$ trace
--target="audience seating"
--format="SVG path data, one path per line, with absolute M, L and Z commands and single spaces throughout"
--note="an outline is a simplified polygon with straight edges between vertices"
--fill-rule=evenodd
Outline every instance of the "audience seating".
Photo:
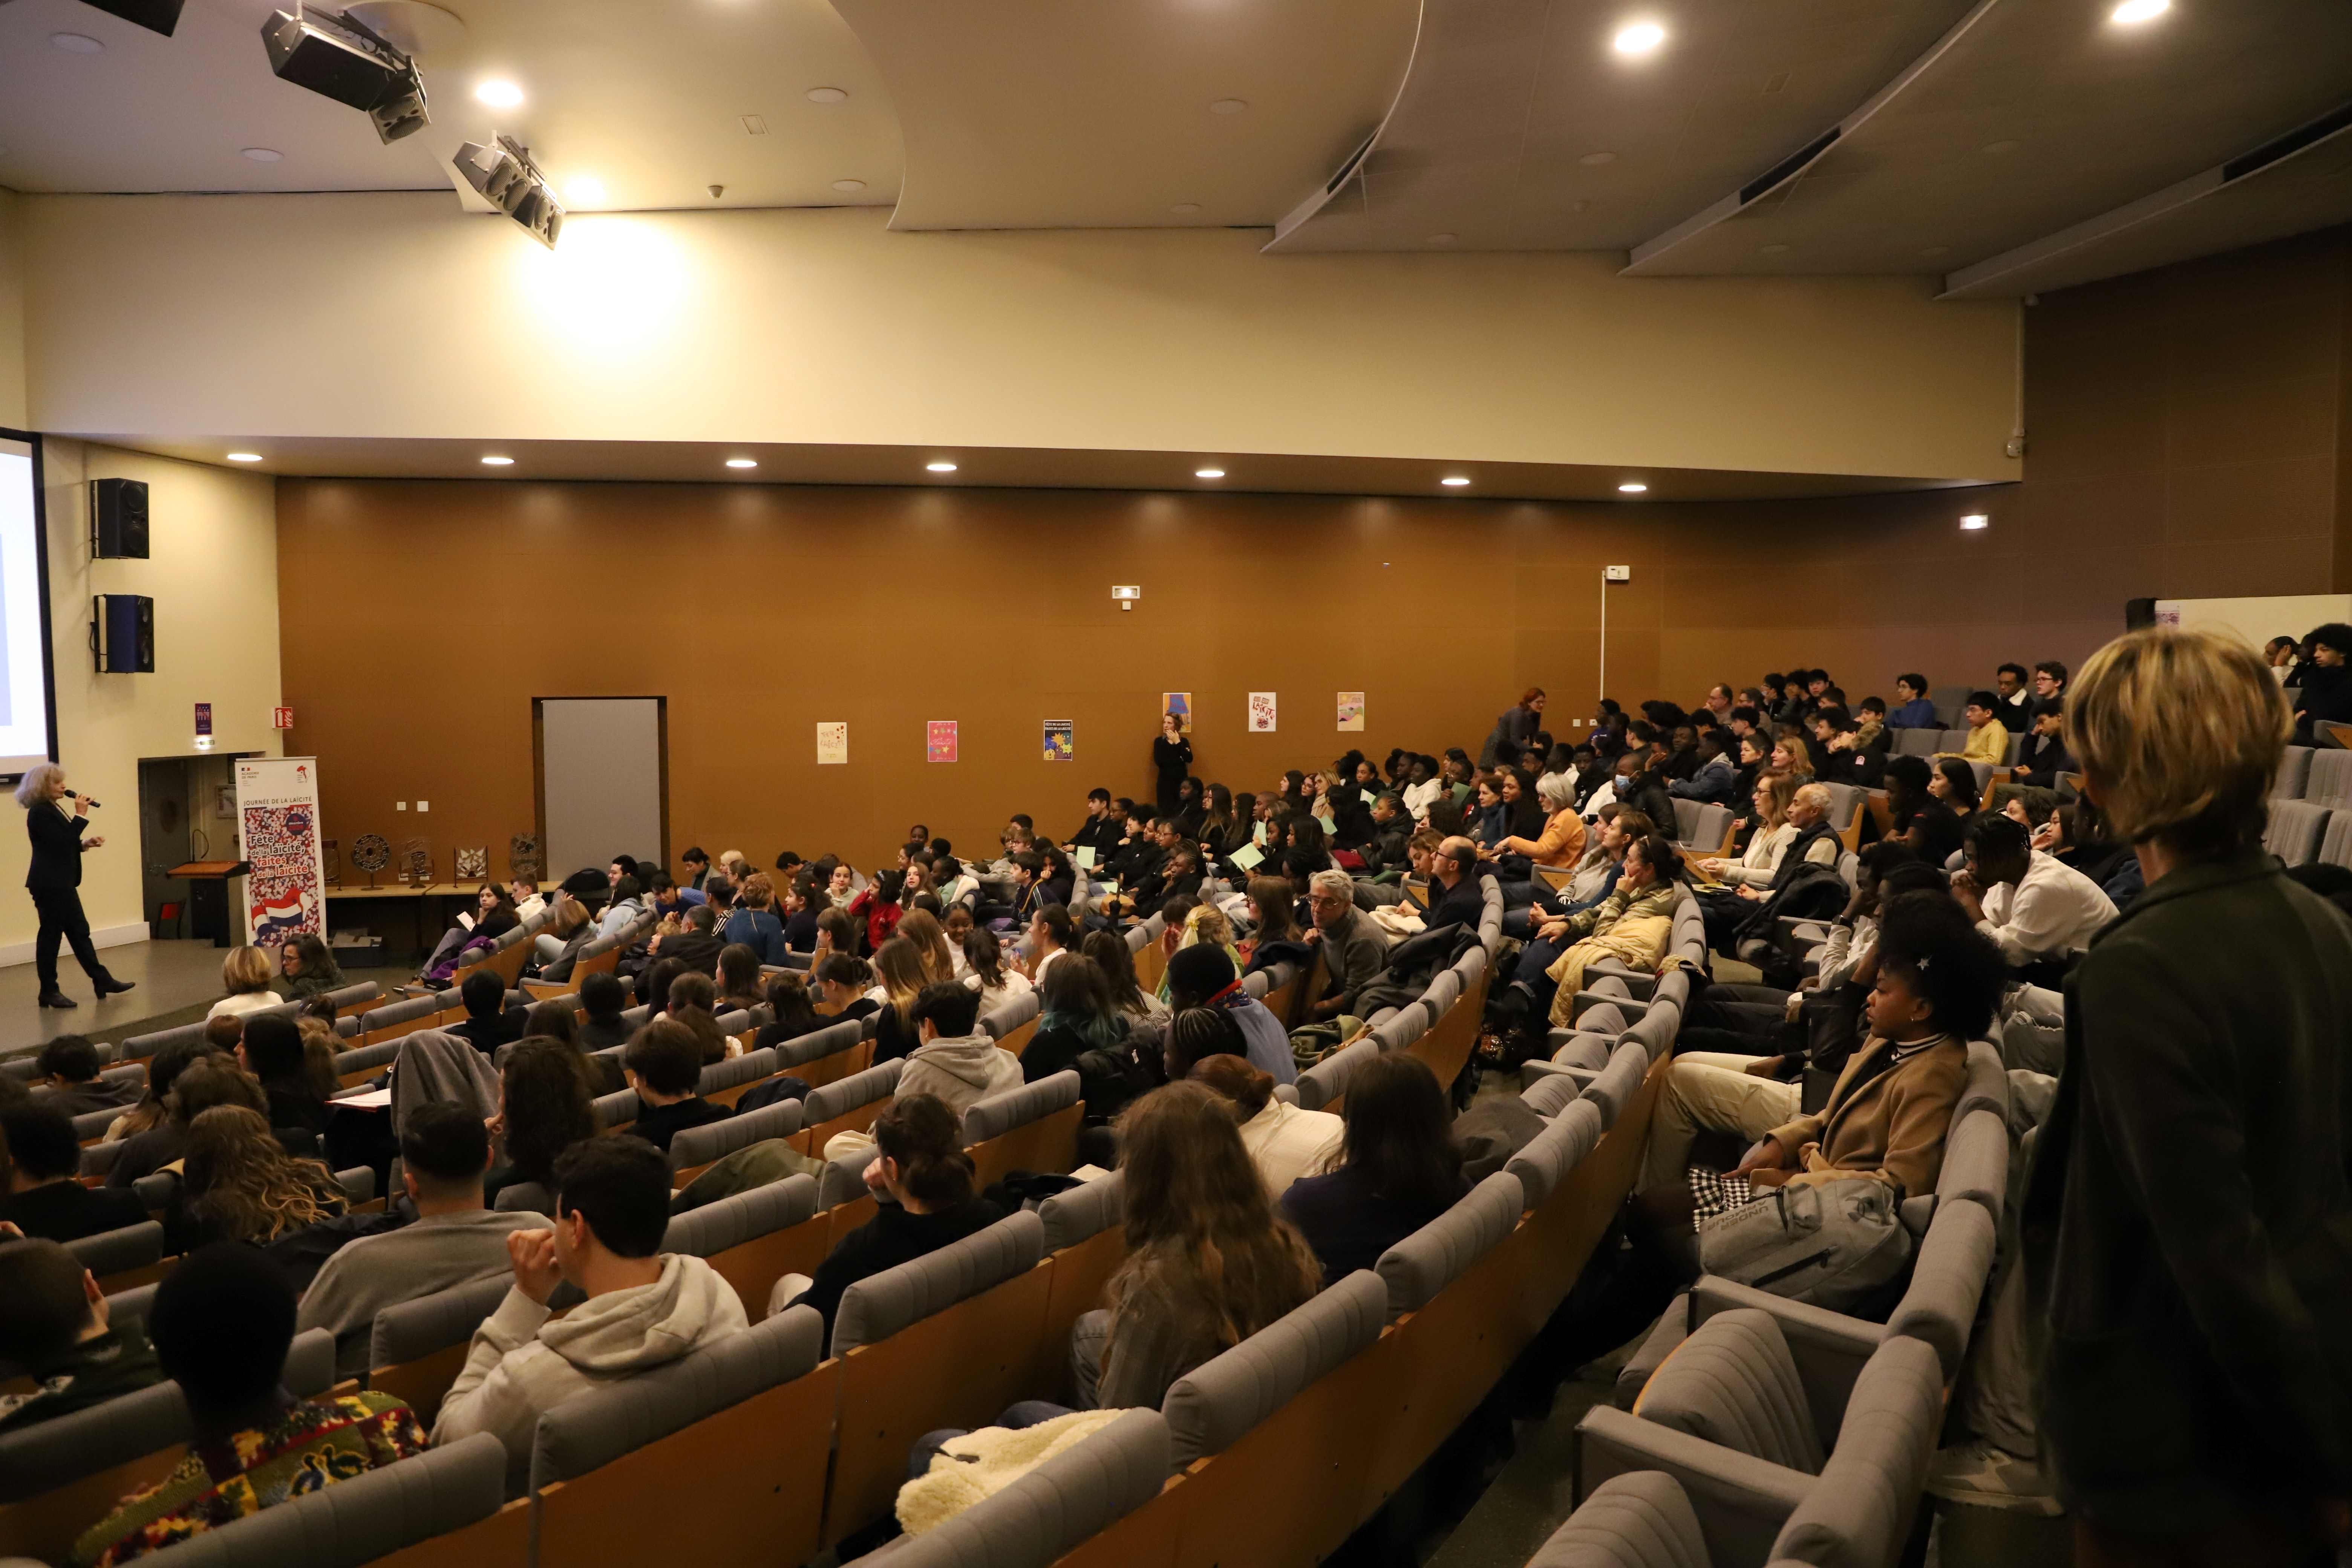
M 1039 995 L 1034 989 L 1008 1001 L 995 1011 L 982 1016 L 978 1021 L 977 1029 L 996 1042 L 999 1047 L 1018 1056 L 1034 1032 L 1042 1004 Z
M 2291 745 L 2285 748 L 2280 771 L 2272 793 L 2273 799 L 2298 799 L 2305 798 L 2315 751 L 2313 747 Z
M 2327 864 L 2352 868 L 2352 805 L 2334 811 L 2331 816 L 2317 855 L 2319 860 Z
M 65 1244 L 97 1279 L 101 1290 L 109 1294 L 157 1280 L 171 1267 L 164 1259 L 165 1233 L 161 1223 L 152 1220 L 82 1237 Z
M 820 1028 L 774 1047 L 777 1071 L 802 1079 L 817 1089 L 870 1067 L 873 1047 L 854 1019 Z
M 1168 1478 L 1171 1437 L 1166 1421 L 1158 1411 L 1133 1408 L 1082 1443 L 1065 1451 L 924 1536 L 901 1538 L 863 1560 L 877 1568 L 1171 1568 L 1174 1559 L 1174 1540 L 1148 1528 L 1119 1528 L 1161 1492 Z
M 1340 1113 L 1348 1082 L 1357 1069 L 1381 1051 L 1381 1046 L 1373 1040 L 1364 1038 L 1328 1057 L 1298 1075 L 1296 1084 L 1301 1109 Z
M 887 1060 L 814 1090 L 803 1103 L 804 1130 L 799 1136 L 801 1149 L 813 1156 L 822 1157 L 826 1141 L 843 1131 L 865 1131 L 892 1100 L 906 1060 L 902 1058 Z
M 441 1403 L 464 1365 L 471 1335 L 504 1298 L 513 1282 L 509 1275 L 497 1275 L 385 1308 L 377 1312 L 371 1333 L 369 1387 L 394 1394 L 411 1405 L 429 1428 Z
M 1123 1175 L 1117 1171 L 1045 1199 L 1036 1211 L 1044 1228 L 1043 1247 L 1052 1264 L 1037 1363 L 1030 1385 L 1057 1403 L 1074 1404 L 1076 1397 L 1066 1348 L 1076 1318 L 1104 1304 L 1103 1289 L 1127 1256 L 1123 1219 Z
M 2307 801 L 2273 799 L 2269 804 L 2269 819 L 2263 834 L 2263 847 L 2291 868 L 2308 864 L 2317 857 L 2331 813 L 2329 806 Z M 2352 810 L 2352 802 L 2347 802 L 2346 810 Z
M 1076 1163 L 1076 1140 L 1083 1115 L 1080 1075 L 1072 1068 L 982 1099 L 963 1112 L 963 1148 L 974 1163 L 977 1184 L 983 1188 L 1014 1170 L 1062 1173 Z
M 664 1250 L 703 1258 L 735 1288 L 750 1317 L 756 1322 L 767 1315 L 771 1295 L 778 1279 L 789 1273 L 813 1275 L 827 1251 L 830 1238 L 824 1216 L 817 1214 L 818 1183 L 813 1176 L 800 1174 L 712 1202 L 674 1217 L 664 1243 Z
M 1527 1568 L 1711 1568 L 1706 1540 L 1686 1494 L 1675 1479 L 1661 1471 L 1643 1470 L 1618 1475 L 1594 1489 L 1529 1561 Z
M 749 1145 L 770 1139 L 792 1139 L 802 1130 L 805 1101 L 786 1100 L 675 1133 L 669 1155 L 676 1187 L 684 1188 L 712 1163 Z
M 702 1069 L 698 1084 L 698 1095 L 712 1103 L 732 1106 L 754 1085 L 773 1076 L 779 1071 L 777 1054 L 772 1049 L 760 1049 L 711 1063 Z
M 2318 749 L 2312 752 L 2303 798 L 2335 806 L 2352 807 L 2352 752 L 2337 747 Z

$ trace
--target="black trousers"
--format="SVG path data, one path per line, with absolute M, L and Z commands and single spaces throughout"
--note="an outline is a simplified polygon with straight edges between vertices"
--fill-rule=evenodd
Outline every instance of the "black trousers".
M 69 943 L 77 960 L 94 984 L 111 978 L 97 955 L 77 889 L 30 890 L 39 919 L 35 946 L 36 974 L 44 994 L 58 990 L 58 956 L 61 940 Z

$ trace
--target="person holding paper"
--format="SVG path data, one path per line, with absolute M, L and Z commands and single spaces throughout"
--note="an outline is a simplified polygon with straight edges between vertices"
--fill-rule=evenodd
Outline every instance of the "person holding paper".
M 1097 786 L 1088 793 L 1087 819 L 1066 845 L 1081 868 L 1091 868 L 1096 862 L 1094 858 L 1115 847 L 1118 839 L 1120 825 L 1114 823 L 1111 813 L 1112 796 L 1107 788 Z

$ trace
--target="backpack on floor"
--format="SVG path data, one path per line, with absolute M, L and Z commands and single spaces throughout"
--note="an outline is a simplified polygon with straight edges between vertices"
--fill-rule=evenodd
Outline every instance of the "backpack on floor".
M 1835 1311 L 1876 1296 L 1908 1268 L 1915 1239 L 1900 1220 L 1900 1188 L 1870 1177 L 1859 1176 L 1770 1189 L 1764 1196 L 1699 1223 L 1698 1240 L 1703 1271 L 1773 1294 Z

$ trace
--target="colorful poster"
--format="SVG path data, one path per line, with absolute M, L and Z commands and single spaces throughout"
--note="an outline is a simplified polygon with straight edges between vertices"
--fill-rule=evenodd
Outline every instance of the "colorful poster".
M 314 758 L 247 758 L 236 761 L 235 781 L 240 843 L 238 855 L 252 865 L 246 884 L 247 943 L 264 948 L 299 934 L 325 935 L 324 865 L 318 817 L 317 763 Z
M 816 727 L 817 762 L 821 765 L 845 764 L 848 761 L 848 726 L 846 721 L 819 722 Z
M 934 720 L 927 721 L 927 760 L 931 763 L 955 763 L 958 759 L 959 729 L 957 720 Z
M 1253 732 L 1274 732 L 1276 729 L 1276 694 L 1273 692 L 1250 692 L 1248 699 L 1248 730 Z
M 1341 731 L 1364 731 L 1365 700 L 1364 692 L 1343 692 L 1337 693 L 1337 729 Z
M 1075 759 L 1074 722 L 1070 721 L 1045 721 L 1043 726 L 1044 760 L 1050 762 L 1067 762 Z
M 1178 716 L 1180 733 L 1190 734 L 1193 728 L 1193 713 L 1192 694 L 1188 691 L 1163 691 L 1160 695 L 1160 713 L 1163 716 L 1172 712 Z

